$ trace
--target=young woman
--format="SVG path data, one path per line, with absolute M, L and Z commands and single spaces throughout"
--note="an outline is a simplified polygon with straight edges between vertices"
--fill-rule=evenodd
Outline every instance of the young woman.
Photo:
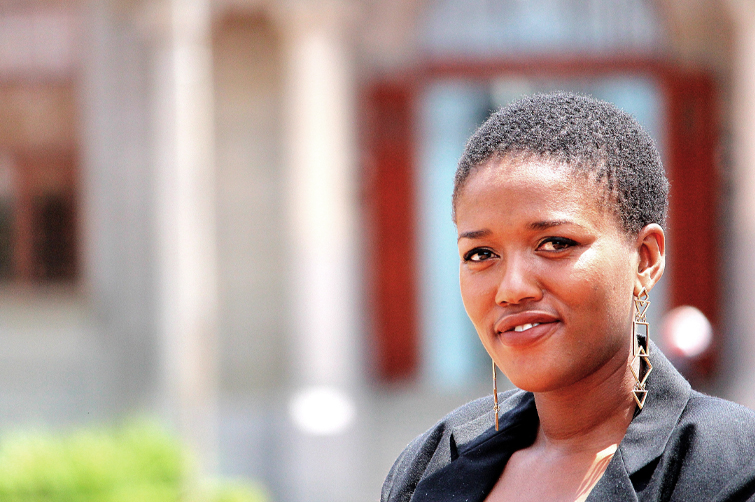
M 525 98 L 492 115 L 470 139 L 457 169 L 452 209 L 458 233 L 461 294 L 468 314 L 493 361 L 520 390 L 474 401 L 451 413 L 409 445 L 394 464 L 383 486 L 382 502 L 456 501 L 475 502 L 532 501 L 724 501 L 755 500 L 755 412 L 694 391 L 648 338 L 646 315 L 652 289 L 665 271 L 665 225 L 668 185 L 654 142 L 633 118 L 610 104 L 579 95 L 558 93 Z

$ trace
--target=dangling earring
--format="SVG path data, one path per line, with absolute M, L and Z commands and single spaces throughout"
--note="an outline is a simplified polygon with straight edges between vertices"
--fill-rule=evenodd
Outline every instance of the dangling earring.
M 650 303 L 647 290 L 643 287 L 640 293 L 634 297 L 634 305 L 635 311 L 632 329 L 632 350 L 633 358 L 630 367 L 636 382 L 632 391 L 634 399 L 641 410 L 644 406 L 648 391 L 646 385 L 648 377 L 652 370 L 652 366 L 649 359 L 649 325 L 646 318 L 647 309 Z M 639 359 L 639 368 L 637 373 L 634 367 Z M 645 369 L 643 372 L 643 362 Z
M 494 390 L 493 396 L 494 398 L 494 405 L 493 409 L 495 417 L 495 430 L 498 431 L 499 429 L 499 405 L 497 387 L 497 378 L 495 361 L 492 359 L 492 366 Z

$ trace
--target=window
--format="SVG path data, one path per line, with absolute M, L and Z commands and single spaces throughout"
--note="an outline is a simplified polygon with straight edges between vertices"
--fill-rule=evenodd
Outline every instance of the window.
M 78 268 L 77 229 L 77 154 L 75 76 L 79 63 L 80 47 L 78 41 L 79 14 L 74 4 L 41 2 L 21 2 L 0 10 L 0 98 L 0 225 L 0 284 L 70 283 L 76 279 Z
M 13 154 L 6 151 L 0 161 L 0 176 L 3 181 L 0 190 L 0 281 L 28 283 L 57 282 L 69 282 L 75 279 L 77 274 L 76 215 L 75 185 L 73 160 L 70 155 L 62 152 L 47 152 L 35 154 Z
M 70 282 L 76 279 L 78 267 L 76 216 L 76 158 L 73 148 L 72 88 L 69 84 L 22 84 L 0 86 L 0 113 L 5 119 L 0 127 L 0 280 L 4 283 L 51 283 Z

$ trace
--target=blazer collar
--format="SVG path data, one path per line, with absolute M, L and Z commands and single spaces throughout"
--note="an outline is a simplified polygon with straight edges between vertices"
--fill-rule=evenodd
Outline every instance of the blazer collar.
M 492 414 L 486 413 L 483 417 L 454 428 L 451 437 L 451 461 L 443 467 L 419 481 L 411 498 L 411 502 L 445 502 L 455 501 L 482 502 L 496 483 L 509 457 L 516 451 L 526 447 L 534 441 L 538 425 L 537 415 L 532 394 L 519 391 L 506 400 L 499 431 L 494 431 Z
M 650 361 L 653 367 L 647 381 L 648 395 L 643 409 L 637 412 L 616 452 L 603 475 L 590 493 L 587 502 L 610 500 L 637 501 L 638 497 L 630 477 L 662 455 L 673 431 L 690 398 L 691 390 L 689 383 L 682 377 L 651 341 L 650 348 Z
M 672 432 L 688 402 L 691 394 L 691 386 L 651 341 L 650 346 L 650 359 L 652 369 L 647 381 L 648 395 L 643 409 L 638 411 L 628 428 L 624 438 L 619 447 L 622 452 L 623 460 L 628 474 L 631 475 L 661 455 L 665 449 Z
M 533 393 L 516 390 L 499 395 L 500 405 L 499 415 L 501 419 L 498 433 L 494 428 L 493 400 L 491 395 L 490 404 L 491 412 L 486 413 L 471 421 L 459 425 L 452 428 L 452 440 L 459 451 L 464 451 L 467 447 L 472 447 L 499 433 L 503 433 L 508 428 L 514 426 L 523 420 L 531 419 L 534 411 L 534 419 L 538 424 Z

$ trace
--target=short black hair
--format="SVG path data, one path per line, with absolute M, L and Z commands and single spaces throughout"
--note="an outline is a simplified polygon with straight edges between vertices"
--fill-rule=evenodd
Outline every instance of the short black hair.
M 576 173 L 592 175 L 598 180 L 604 180 L 623 228 L 629 235 L 636 235 L 646 224 L 655 223 L 665 227 L 669 186 L 655 142 L 634 117 L 610 103 L 574 93 L 556 92 L 547 94 L 538 94 L 520 99 L 492 114 L 469 139 L 456 171 L 453 196 L 454 220 L 457 199 L 474 169 L 492 159 L 536 157 L 566 165 Z

